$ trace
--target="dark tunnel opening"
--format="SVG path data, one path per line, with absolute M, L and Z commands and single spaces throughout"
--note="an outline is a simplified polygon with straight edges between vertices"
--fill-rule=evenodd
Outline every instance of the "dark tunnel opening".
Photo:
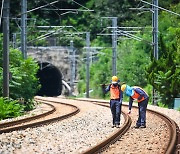
M 62 75 L 58 68 L 51 64 L 47 62 L 38 62 L 38 64 L 40 68 L 37 73 L 37 76 L 39 79 L 41 86 L 40 90 L 37 93 L 37 95 L 42 96 L 57 96 L 61 95 L 62 91 Z

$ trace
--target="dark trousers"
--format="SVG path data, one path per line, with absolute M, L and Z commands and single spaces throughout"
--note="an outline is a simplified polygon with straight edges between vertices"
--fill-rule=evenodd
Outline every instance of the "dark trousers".
M 142 125 L 146 125 L 146 111 L 149 98 L 148 98 L 143 101 L 138 103 L 139 111 L 139 115 L 136 125 L 141 126 Z
M 110 102 L 110 106 L 113 119 L 113 125 L 116 125 L 114 124 L 120 125 L 120 120 L 121 110 L 122 102 L 121 104 L 119 100 L 112 100 L 111 98 Z

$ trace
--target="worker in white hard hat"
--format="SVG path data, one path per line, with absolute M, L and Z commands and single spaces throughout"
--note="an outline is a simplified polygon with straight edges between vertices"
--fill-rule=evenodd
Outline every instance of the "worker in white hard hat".
M 129 112 L 128 112 L 130 115 L 132 106 L 134 100 L 137 100 L 139 109 L 139 113 L 138 120 L 137 120 L 135 128 L 146 128 L 146 111 L 149 98 L 148 94 L 140 87 L 136 86 L 131 87 L 126 84 L 123 84 L 121 87 L 121 89 L 123 92 L 124 93 L 128 96 L 129 96 Z
M 104 84 L 103 87 L 104 93 L 108 93 L 106 92 L 110 91 L 110 106 L 113 119 L 113 123 L 112 127 L 115 128 L 113 127 L 119 128 L 120 126 L 120 120 L 121 110 L 123 94 L 121 91 L 121 88 L 119 84 L 120 81 L 117 76 L 113 76 L 110 84 L 109 84 L 106 88 Z

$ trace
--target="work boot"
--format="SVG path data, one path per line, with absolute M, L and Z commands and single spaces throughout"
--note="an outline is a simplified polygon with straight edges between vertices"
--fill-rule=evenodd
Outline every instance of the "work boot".
M 138 128 L 146 128 L 146 126 L 144 125 L 142 125 Z
M 133 127 L 136 129 L 140 127 L 140 126 L 141 125 L 137 125 Z
M 116 124 L 116 128 L 120 128 L 120 125 Z
M 111 128 L 114 128 L 116 126 L 114 125 L 113 124 Z

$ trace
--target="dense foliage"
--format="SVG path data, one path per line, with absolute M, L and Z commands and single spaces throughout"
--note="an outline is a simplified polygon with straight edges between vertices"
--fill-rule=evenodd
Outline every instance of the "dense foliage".
M 180 39 L 180 28 L 179 17 L 170 15 L 164 12 L 161 14 L 160 23 L 160 29 L 162 32 L 160 36 L 160 55 L 159 60 L 157 60 L 153 59 L 152 63 L 149 66 L 147 70 L 148 74 L 148 79 L 149 81 L 155 88 L 160 93 L 163 104 L 164 103 L 170 107 L 173 107 L 173 102 L 175 97 L 180 97 L 180 93 L 179 89 L 180 85 L 180 49 L 179 51 L 180 45 L 179 43 Z M 175 11 L 180 10 L 180 4 L 173 8 Z
M 28 100 L 33 98 L 33 97 L 37 92 L 38 88 L 39 90 L 38 80 L 36 76 L 37 70 L 38 70 L 38 66 L 36 62 L 31 58 L 23 59 L 22 56 L 21 52 L 17 50 L 11 49 L 10 54 L 10 72 L 11 76 L 10 83 L 10 95 L 9 93 L 10 98 L 15 99 L 24 98 L 24 102 L 28 102 Z M 0 81 L 1 85 L 0 87 L 1 95 L 2 97 L 2 64 L 1 66 L 1 73 L 0 71 L 1 77 Z M 2 60 L 2 59 L 0 60 L 1 62 Z
M 22 115 L 24 111 L 24 106 L 19 104 L 18 101 L 5 98 L 0 97 L 0 120 L 8 118 L 16 117 Z
M 85 41 L 85 32 L 90 32 L 91 38 L 91 46 L 104 47 L 103 49 L 98 50 L 98 54 L 92 53 L 93 58 L 90 68 L 90 89 L 93 91 L 90 96 L 97 97 L 103 97 L 100 84 L 104 83 L 107 84 L 110 82 L 112 74 L 112 39 L 110 35 L 103 36 L 98 34 L 108 34 L 112 33 L 112 29 L 106 27 L 112 26 L 112 21 L 111 17 L 117 17 L 118 30 L 129 31 L 135 31 L 130 33 L 143 39 L 138 41 L 128 37 L 119 34 L 118 38 L 117 59 L 117 75 L 123 83 L 125 82 L 132 86 L 134 85 L 138 85 L 146 89 L 151 96 L 152 90 L 152 86 L 157 90 L 161 97 L 161 102 L 169 106 L 172 106 L 173 97 L 180 97 L 178 89 L 180 86 L 179 71 L 180 73 L 180 31 L 179 27 L 180 21 L 179 16 L 170 13 L 159 9 L 159 60 L 155 60 L 153 57 L 152 46 L 150 43 L 152 39 L 152 12 L 133 8 L 151 8 L 150 5 L 145 4 L 141 1 L 128 0 L 124 1 L 114 0 L 77 0 L 75 1 L 69 0 L 67 1 L 58 1 L 55 3 L 47 6 L 40 9 L 36 9 L 28 13 L 28 45 L 47 45 L 47 40 L 44 38 L 56 38 L 57 42 L 57 45 L 69 46 L 70 39 L 74 41 L 74 46 L 79 49 L 76 53 L 80 54 L 82 52 L 81 58 L 84 59 L 86 50 L 82 50 L 82 46 L 86 46 Z M 29 73 L 31 72 L 35 73 L 37 68 L 31 60 L 23 61 L 21 59 L 18 66 L 13 66 L 11 70 L 13 74 L 13 82 L 11 82 L 12 93 L 12 97 L 18 97 L 23 96 L 27 98 L 32 96 L 26 96 L 27 93 L 20 93 L 21 89 L 28 83 L 23 81 L 26 79 L 33 81 L 28 90 L 34 93 L 33 88 L 36 87 L 36 79 Z M 17 8 L 11 10 L 11 15 L 16 18 L 11 21 L 11 33 L 19 33 L 20 31 L 19 27 L 20 23 L 17 17 L 20 17 L 20 2 L 15 0 L 16 1 L 11 1 L 11 6 L 17 6 Z M 79 79 L 78 89 L 81 94 L 86 93 L 86 61 L 82 60 L 81 62 L 81 68 L 78 75 Z M 180 5 L 179 0 L 159 0 L 159 6 L 173 11 L 180 14 Z M 31 10 L 40 6 L 46 5 L 54 1 L 50 0 L 36 0 L 32 1 L 28 1 L 28 10 Z M 73 28 L 52 28 L 42 29 L 37 26 L 51 26 L 73 26 Z M 75 9 L 86 10 L 86 11 L 68 11 L 64 9 Z M 138 29 L 123 29 L 123 27 L 142 27 Z M 15 90 L 17 86 L 21 85 L 18 90 L 18 96 Z M 21 36 L 17 35 L 17 45 L 19 42 Z M 23 72 L 29 68 L 30 72 Z M 82 34 L 76 35 L 77 32 L 82 32 Z M 150 4 L 153 1 L 147 0 Z M 88 9 L 94 11 L 87 11 L 87 7 Z M 70 37 L 66 35 L 71 33 Z M 23 73 L 19 76 L 21 70 Z M 51 33 L 53 29 L 55 33 Z M 30 68 L 35 68 L 34 71 Z M 81 52 L 79 51 L 81 47 Z
M 38 65 L 32 58 L 28 57 L 27 59 L 23 59 L 22 54 L 19 50 L 10 48 L 9 59 L 9 70 L 10 74 L 9 87 L 9 96 L 11 100 L 12 100 L 17 100 L 19 103 L 19 99 L 25 106 L 24 107 L 25 110 L 29 110 L 33 108 L 34 106 L 34 104 L 32 100 L 35 95 L 39 89 L 40 87 L 38 78 L 36 76 L 37 71 L 39 67 L 38 66 Z M 3 65 L 2 67 L 3 61 L 2 57 L 0 57 L 0 82 L 0 96 L 2 96 L 2 92 L 3 92 L 2 88 L 3 80 Z M 2 52 L 2 48 L 1 46 L 0 52 L 1 56 L 3 54 Z M 9 103 L 11 107 L 14 103 L 14 101 L 12 103 L 13 104 Z M 1 110 L 2 109 L 1 107 L 3 106 L 0 106 Z M 6 103 L 7 101 L 3 102 Z M 23 99 L 23 103 L 22 101 Z
M 139 42 L 134 40 L 119 40 L 118 46 L 117 69 L 117 74 L 121 80 L 131 85 L 138 85 L 145 88 L 149 95 L 152 95 L 152 86 L 158 91 L 162 103 L 170 107 L 173 107 L 173 102 L 175 97 L 180 97 L 179 86 L 180 88 L 180 73 L 180 65 L 179 40 L 180 36 L 179 31 L 179 17 L 175 15 L 165 12 L 160 11 L 159 20 L 159 60 L 154 60 L 152 52 L 152 48 L 150 44 L 152 36 L 148 31 L 150 28 L 148 25 L 151 20 L 151 18 L 147 16 L 144 18 L 140 17 L 139 19 L 131 19 L 125 18 L 125 21 L 120 22 L 120 25 L 125 25 L 130 26 L 129 24 L 137 25 L 141 19 L 141 26 L 146 26 L 137 36 L 142 37 L 144 41 Z M 98 97 L 102 96 L 100 84 L 103 83 L 109 83 L 111 79 L 112 69 L 112 49 L 107 50 L 103 50 L 104 55 L 98 54 L 98 61 L 93 63 L 91 66 L 91 80 L 90 87 L 95 91 L 90 95 Z M 180 13 L 179 5 L 172 5 L 174 3 L 179 3 L 176 1 L 169 3 L 168 1 L 159 3 L 167 7 L 171 3 L 170 9 L 175 12 Z M 109 43 L 106 38 L 105 42 L 111 46 L 111 39 L 109 36 Z M 100 7 L 101 3 L 97 1 L 98 7 Z M 106 14 L 103 7 L 101 13 L 104 11 L 104 14 Z M 121 15 L 121 13 L 117 13 L 116 16 Z M 117 9 L 114 9 L 113 12 L 117 12 Z M 121 20 L 121 16 L 119 16 L 118 20 Z M 85 75 L 81 76 L 85 80 Z M 82 90 L 85 91 L 85 86 Z M 108 1 L 104 1 L 105 4 Z M 116 5 L 117 6 L 123 6 L 121 5 Z M 123 13 L 125 16 L 126 12 Z M 153 86 L 148 85 L 151 84 Z M 82 81 L 81 86 L 82 88 Z

